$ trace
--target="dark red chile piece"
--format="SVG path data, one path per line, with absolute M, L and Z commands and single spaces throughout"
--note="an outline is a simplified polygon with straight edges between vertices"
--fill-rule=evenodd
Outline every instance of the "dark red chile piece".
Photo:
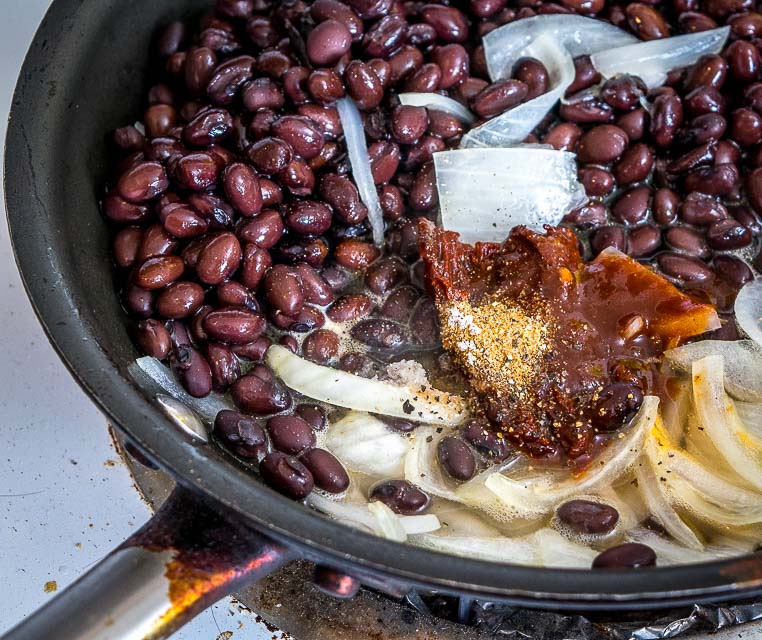
M 209 240 L 200 252 L 196 266 L 196 273 L 202 282 L 212 285 L 220 284 L 231 276 L 239 266 L 242 255 L 241 245 L 238 239 L 233 233 L 227 232 L 218 235 Z
M 180 278 L 185 270 L 185 266 L 181 258 L 173 255 L 171 256 L 159 256 L 147 259 L 138 269 L 135 275 L 135 284 L 141 288 L 149 290 L 160 289 L 174 282 Z
M 636 258 L 642 258 L 653 254 L 661 246 L 661 231 L 656 225 L 644 225 L 629 232 L 628 240 L 628 252 L 631 257 Z
M 301 460 L 305 466 L 309 469 L 314 479 L 315 486 L 330 493 L 337 494 L 342 493 L 349 487 L 350 479 L 346 471 L 340 461 L 328 451 L 318 448 L 312 448 L 301 456 Z
M 250 416 L 231 410 L 223 410 L 218 413 L 215 419 L 213 430 L 214 435 L 231 451 L 242 458 L 258 460 L 267 454 L 267 440 L 265 432 L 261 425 Z
M 307 449 L 314 447 L 316 440 L 315 435 L 309 424 L 300 417 L 292 415 L 284 415 L 271 417 L 267 422 L 267 430 L 274 448 L 288 454 L 299 455 Z
M 310 404 L 298 404 L 295 409 L 295 413 L 309 424 L 311 428 L 317 431 L 323 430 L 327 425 L 327 420 L 325 411 L 320 405 Z
M 169 186 L 169 181 L 164 167 L 159 162 L 139 162 L 126 171 L 119 179 L 116 189 L 119 195 L 126 201 L 137 204 L 150 200 L 164 192 Z
M 394 512 L 403 515 L 413 515 L 423 513 L 431 503 L 428 495 L 416 486 L 405 480 L 389 480 L 376 485 L 370 492 L 369 501 L 381 501 Z
M 591 418 L 593 422 L 598 428 L 606 430 L 614 430 L 624 425 L 636 414 L 643 402 L 643 393 L 637 386 L 624 382 L 616 382 L 607 386 L 595 395 Z
M 240 377 L 241 373 L 240 364 L 236 356 L 229 346 L 214 342 L 208 342 L 205 347 L 205 355 L 211 369 L 212 375 L 213 386 L 216 391 L 223 393 Z
M 708 227 L 706 234 L 708 244 L 712 248 L 719 251 L 736 250 L 750 245 L 753 239 L 753 235 L 750 229 L 743 226 L 731 218 L 728 218 L 714 223 Z
M 308 35 L 306 40 L 307 54 L 312 63 L 319 66 L 327 66 L 335 64 L 351 47 L 352 35 L 347 27 L 343 22 L 331 18 L 316 25 Z
M 711 252 L 703 234 L 692 228 L 682 226 L 668 229 L 664 235 L 664 239 L 667 246 L 677 252 L 696 258 L 705 259 L 709 257 Z
M 598 555 L 593 561 L 592 568 L 597 569 L 611 569 L 634 568 L 648 567 L 656 565 L 656 553 L 649 547 L 639 543 L 625 543 L 606 550 Z
M 156 311 L 162 316 L 166 318 L 176 319 L 188 317 L 196 312 L 203 303 L 204 296 L 204 292 L 201 286 L 194 282 L 184 281 L 172 283 L 162 291 L 155 301 Z
M 556 510 L 556 515 L 559 521 L 569 528 L 573 533 L 587 535 L 605 535 L 614 530 L 619 520 L 619 512 L 613 507 L 606 504 L 580 499 L 574 499 L 563 504 Z
M 170 349 L 170 338 L 169 333 L 161 321 L 154 319 L 148 319 L 142 321 L 138 324 L 136 336 L 138 344 L 143 352 L 148 356 L 163 360 L 168 357 Z
M 203 319 L 203 328 L 210 338 L 222 342 L 233 344 L 246 344 L 252 342 L 261 336 L 266 327 L 266 320 L 258 313 L 240 308 L 223 308 L 212 311 Z
M 594 127 L 580 138 L 577 148 L 578 157 L 581 162 L 586 163 L 606 164 L 618 159 L 628 146 L 629 141 L 626 134 L 620 129 L 614 125 L 604 125 Z
M 713 276 L 711 269 L 708 266 L 698 259 L 673 253 L 661 253 L 656 259 L 659 266 L 663 273 L 683 283 L 698 283 L 710 280 Z
M 682 102 L 678 96 L 665 93 L 657 96 L 653 103 L 650 127 L 650 132 L 656 145 L 660 147 L 670 147 L 677 131 L 681 125 L 683 120 Z
M 459 439 L 451 436 L 447 436 L 439 442 L 437 449 L 437 454 L 439 462 L 447 473 L 453 478 L 460 481 L 466 481 L 472 479 L 476 472 L 476 462 L 473 453 L 466 443 Z
M 613 248 L 622 252 L 626 251 L 627 240 L 625 231 L 621 227 L 609 226 L 605 226 L 597 230 L 591 238 L 591 247 L 596 255 L 604 250 L 608 248 Z
M 233 401 L 242 411 L 258 415 L 265 415 L 277 413 L 284 411 L 291 407 L 292 399 L 287 389 L 281 384 L 273 379 L 271 375 L 267 376 L 268 370 L 260 365 L 253 372 L 242 377 L 233 384 L 231 390 Z
M 640 39 L 645 40 L 661 39 L 669 36 L 669 27 L 665 19 L 659 11 L 653 7 L 647 4 L 639 2 L 627 4 L 625 11 L 627 18 L 627 22 L 630 28 Z
M 693 192 L 688 194 L 680 205 L 678 212 L 680 219 L 685 223 L 698 226 L 706 226 L 714 222 L 727 218 L 729 215 L 724 205 L 711 196 L 697 192 Z M 751 196 L 749 201 L 753 204 Z M 762 172 L 760 174 L 762 178 Z
M 264 291 L 270 304 L 283 313 L 292 316 L 297 314 L 304 304 L 304 294 L 299 277 L 292 269 L 285 265 L 276 264 L 266 274 L 264 280 Z
M 630 189 L 620 195 L 611 207 L 611 211 L 614 218 L 623 223 L 629 225 L 636 225 L 646 220 L 649 211 L 651 196 L 651 190 L 647 185 Z
M 525 100 L 529 90 L 526 84 L 518 80 L 510 79 L 496 82 L 486 87 L 478 94 L 474 98 L 471 103 L 471 107 L 477 115 L 483 118 L 487 118 L 498 115 Z
M 212 389 L 212 376 L 210 366 L 204 357 L 194 348 L 189 345 L 180 345 L 173 348 L 170 355 L 170 366 L 184 388 L 191 396 L 199 398 L 208 396 Z
M 314 479 L 308 468 L 295 458 L 279 452 L 271 452 L 266 455 L 261 462 L 259 467 L 260 473 L 265 483 L 277 491 L 295 500 L 301 500 L 307 497 L 314 487 Z
M 321 365 L 329 364 L 336 356 L 340 348 L 340 338 L 333 332 L 326 329 L 318 329 L 307 336 L 303 344 L 303 353 L 306 358 Z

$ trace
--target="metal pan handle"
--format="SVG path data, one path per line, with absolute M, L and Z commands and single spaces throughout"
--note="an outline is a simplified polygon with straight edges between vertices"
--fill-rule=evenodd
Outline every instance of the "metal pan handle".
M 227 514 L 223 517 L 183 489 L 177 488 L 146 525 L 55 598 L 3 636 L 2 640 L 34 640 L 46 638 L 65 640 L 157 640 L 167 637 L 210 605 L 243 585 L 255 582 L 297 557 L 295 552 L 280 545 Z

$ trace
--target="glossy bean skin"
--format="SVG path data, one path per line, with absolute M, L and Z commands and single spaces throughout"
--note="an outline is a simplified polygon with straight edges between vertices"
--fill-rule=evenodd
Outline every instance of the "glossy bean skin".
M 306 498 L 314 487 L 314 480 L 308 468 L 295 458 L 279 452 L 271 452 L 264 457 L 260 464 L 260 473 L 264 482 L 277 491 L 295 500 L 300 500 Z
M 683 283 L 698 283 L 707 281 L 711 279 L 712 273 L 708 266 L 696 258 L 670 253 L 662 253 L 657 258 L 658 265 L 665 274 Z
M 369 64 L 354 59 L 346 68 L 344 72 L 344 80 L 346 84 L 348 93 L 360 110 L 370 110 L 376 108 L 382 101 L 384 94 L 383 85 Z
M 155 319 L 149 319 L 139 322 L 137 328 L 136 337 L 138 344 L 145 355 L 156 358 L 160 360 L 164 360 L 168 357 L 171 345 L 169 333 L 162 322 Z
M 241 375 L 240 365 L 238 359 L 229 346 L 214 342 L 208 342 L 205 346 L 204 354 L 210 366 L 214 391 L 225 393 L 230 385 L 234 383 Z
M 241 245 L 238 239 L 233 233 L 225 232 L 214 237 L 207 242 L 200 252 L 196 266 L 196 272 L 200 280 L 204 283 L 212 285 L 220 284 L 232 275 L 239 266 L 242 255 Z
M 614 125 L 600 125 L 585 133 L 580 139 L 577 146 L 578 156 L 581 162 L 589 163 L 606 164 L 618 159 L 627 147 L 629 142 L 626 133 Z
M 315 486 L 330 493 L 338 494 L 342 493 L 349 487 L 350 481 L 348 474 L 338 459 L 329 452 L 323 449 L 317 448 L 312 448 L 301 456 L 301 461 L 310 471 L 314 480 Z
M 683 254 L 698 258 L 705 259 L 709 257 L 710 253 L 709 247 L 704 237 L 704 235 L 689 227 L 674 227 L 665 232 L 665 242 L 670 248 Z
M 371 491 L 369 497 L 370 501 L 381 501 L 393 511 L 398 514 L 405 515 L 415 515 L 424 512 L 430 504 L 430 499 L 428 495 L 416 486 L 404 480 L 389 480 L 376 485 Z
M 482 118 L 488 118 L 499 114 L 518 104 L 527 98 L 529 90 L 527 85 L 519 80 L 511 79 L 497 82 L 484 88 L 480 93 L 475 96 L 471 104 L 472 110 Z
M 249 165 L 242 163 L 235 163 L 228 166 L 223 173 L 223 181 L 226 197 L 233 207 L 243 215 L 249 217 L 257 215 L 262 210 L 262 194 L 258 175 Z
M 265 294 L 272 305 L 286 315 L 295 315 L 300 311 L 304 303 L 304 292 L 299 278 L 290 268 L 284 265 L 276 264 L 266 273 L 264 281 L 264 288 Z
M 303 344 L 303 351 L 304 355 L 307 359 L 322 365 L 328 365 L 333 361 L 339 350 L 340 346 L 340 339 L 334 332 L 326 329 L 318 329 L 308 335 Z
M 598 555 L 594 560 L 592 566 L 595 569 L 610 569 L 635 568 L 647 567 L 656 565 L 656 554 L 650 547 L 637 543 L 625 543 L 606 550 Z
M 584 500 L 572 500 L 561 505 L 556 512 L 556 516 L 561 523 L 577 534 L 604 535 L 613 531 L 619 520 L 619 514 L 615 508 L 605 504 Z
M 243 376 L 232 385 L 231 390 L 233 401 L 243 412 L 259 415 L 266 415 L 284 411 L 291 406 L 292 400 L 288 391 L 271 378 L 267 379 L 254 373 Z
M 298 416 L 288 415 L 271 417 L 267 422 L 267 430 L 274 448 L 287 454 L 298 455 L 315 445 L 316 439 L 310 425 Z
M 308 57 L 313 64 L 322 66 L 335 64 L 350 48 L 353 37 L 345 23 L 338 20 L 328 19 L 316 25 L 308 35 L 306 43 Z
M 267 454 L 267 438 L 264 430 L 258 422 L 249 416 L 232 410 L 223 410 L 218 413 L 215 419 L 213 433 L 231 451 L 242 458 L 260 460 Z
M 649 175 L 654 164 L 654 158 L 653 154 L 647 145 L 643 143 L 637 143 L 627 148 L 622 154 L 614 169 L 614 176 L 619 185 L 626 185 L 645 180 Z
M 258 313 L 240 308 L 221 308 L 213 311 L 206 315 L 203 321 L 203 327 L 205 331 L 212 339 L 229 344 L 246 344 L 254 341 L 261 336 L 266 327 L 265 319 Z
M 207 361 L 196 349 L 189 345 L 180 345 L 173 348 L 170 355 L 170 366 L 184 388 L 191 396 L 199 398 L 206 397 L 211 391 L 213 386 L 211 369 Z
M 173 319 L 180 319 L 192 315 L 199 309 L 203 302 L 204 296 L 204 292 L 201 286 L 194 282 L 184 281 L 172 283 L 159 294 L 155 301 L 155 307 L 157 312 L 163 317 Z
M 476 469 L 476 463 L 472 452 L 463 441 L 453 437 L 447 436 L 441 440 L 437 447 L 437 454 L 439 462 L 447 473 L 453 478 L 460 481 L 468 481 L 475 475 Z
M 653 225 L 645 225 L 633 230 L 629 233 L 627 244 L 629 255 L 634 258 L 642 258 L 652 255 L 661 246 L 662 236 L 660 229 Z

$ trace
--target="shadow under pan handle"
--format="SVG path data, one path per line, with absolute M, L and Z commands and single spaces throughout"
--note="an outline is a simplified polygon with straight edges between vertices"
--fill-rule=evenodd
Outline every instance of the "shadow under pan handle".
M 206 506 L 185 490 L 177 488 L 146 525 L 79 579 L 5 635 L 1 640 L 32 640 L 53 638 L 59 640 L 158 640 L 167 637 L 210 605 L 243 585 L 253 583 L 296 558 L 297 554 L 229 516 L 223 516 Z

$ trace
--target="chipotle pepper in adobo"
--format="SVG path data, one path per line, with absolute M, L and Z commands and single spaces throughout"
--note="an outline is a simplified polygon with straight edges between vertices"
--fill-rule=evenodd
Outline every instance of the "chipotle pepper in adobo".
M 426 277 L 440 317 L 443 346 L 455 356 L 469 381 L 480 414 L 520 450 L 535 458 L 565 458 L 576 466 L 587 462 L 609 433 L 623 426 L 638 411 L 644 395 L 656 392 L 655 368 L 664 350 L 676 346 L 688 338 L 719 327 L 719 319 L 713 307 L 694 301 L 656 273 L 616 250 L 606 250 L 591 262 L 583 263 L 575 235 L 569 229 L 550 227 L 542 234 L 517 226 L 503 243 L 462 244 L 455 233 L 445 231 L 422 219 L 418 228 L 421 254 L 426 266 Z

